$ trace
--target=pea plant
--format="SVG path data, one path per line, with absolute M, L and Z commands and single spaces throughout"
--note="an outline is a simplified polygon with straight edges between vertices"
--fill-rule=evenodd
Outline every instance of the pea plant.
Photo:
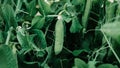
M 0 0 L 0 68 L 120 68 L 120 1 L 118 0 Z

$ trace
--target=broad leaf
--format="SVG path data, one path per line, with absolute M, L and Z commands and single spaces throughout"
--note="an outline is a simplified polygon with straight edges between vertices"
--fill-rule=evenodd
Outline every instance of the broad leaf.
M 119 68 L 117 66 L 113 66 L 112 64 L 102 64 L 97 67 L 98 68 Z
M 97 68 L 95 66 L 96 62 L 94 61 L 89 61 L 88 64 L 88 68 Z
M 88 65 L 82 60 L 78 58 L 75 58 L 74 61 L 74 68 L 87 68 Z
M 38 0 L 39 9 L 41 14 L 43 15 L 50 14 L 52 11 L 50 5 L 46 2 L 44 1 L 46 0 Z
M 30 15 L 30 16 L 34 16 L 35 15 L 37 11 L 36 6 L 36 0 L 32 0 L 30 3 L 26 3 L 27 8 Z
M 71 53 L 75 56 L 77 56 L 83 52 L 86 52 L 86 50 L 82 49 L 78 49 L 80 50 L 75 50 Z
M 72 0 L 72 4 L 75 5 L 79 5 L 83 3 L 84 3 L 85 0 Z
M 24 50 L 28 50 L 28 51 L 33 48 L 33 42 L 32 41 L 35 36 L 34 34 L 32 35 L 33 34 L 30 35 L 26 33 L 25 34 L 25 29 L 23 28 L 19 28 L 18 26 L 17 37 L 18 41 L 21 46 L 23 49 Z
M 64 11 L 61 15 L 64 21 L 68 23 L 73 19 L 65 12 Z
M 72 24 L 70 28 L 70 32 L 73 33 L 80 32 L 82 28 L 81 23 L 80 25 L 79 21 L 77 17 L 74 17 L 72 20 Z
M 83 12 L 85 7 L 86 0 L 72 0 L 72 2 L 71 3 L 75 6 L 77 11 Z
M 11 48 L 7 45 L 0 45 L 0 68 L 18 68 L 17 60 L 17 56 L 14 54 L 13 53 Z
M 19 42 L 22 48 L 28 48 L 29 45 L 25 34 L 25 29 L 23 28 L 18 28 L 17 35 L 18 42 Z
M 119 43 L 120 39 L 120 23 L 119 22 L 115 22 L 113 23 L 107 23 L 102 26 L 101 29 L 105 34 L 111 37 L 117 41 L 119 44 L 120 42 Z
M 2 7 L 2 14 L 3 18 L 6 23 L 6 30 L 8 30 L 11 26 L 15 28 L 17 27 L 17 23 L 15 18 L 14 15 L 14 11 L 12 6 L 7 4 L 6 5 L 2 5 L 1 9 Z
M 37 17 L 33 18 L 32 23 L 32 28 L 39 29 L 41 29 L 44 25 L 45 21 L 45 17 L 41 16 L 35 16 Z
M 44 33 L 40 30 L 36 29 L 32 30 L 32 34 L 33 33 L 37 35 L 34 37 L 35 42 L 34 40 L 35 43 L 38 47 L 43 49 L 47 47 L 47 44 Z

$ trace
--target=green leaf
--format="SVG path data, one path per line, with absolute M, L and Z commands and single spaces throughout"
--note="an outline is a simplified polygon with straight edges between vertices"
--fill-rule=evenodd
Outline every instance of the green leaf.
M 7 45 L 0 45 L 0 68 L 18 68 L 17 60 L 17 56 L 13 53 L 11 48 Z
M 47 63 L 46 65 L 45 63 L 44 68 L 50 68 Z
M 120 23 L 116 21 L 112 23 L 107 23 L 102 26 L 101 29 L 105 34 L 111 37 L 117 41 L 119 44 L 120 42 L 119 43 L 120 39 Z
M 86 52 L 86 50 L 82 49 L 83 50 L 79 49 L 81 50 L 75 50 L 71 53 L 75 56 L 77 56 L 83 52 Z
M 45 57 L 43 56 L 47 53 L 44 51 L 38 51 L 36 54 L 37 57 Z
M 30 15 L 30 16 L 34 16 L 35 15 L 37 11 L 36 6 L 36 0 L 32 0 L 31 2 L 26 4 L 28 11 Z
M 70 17 L 71 16 L 66 13 L 64 12 L 61 14 L 64 21 L 68 23 L 73 19 Z
M 113 66 L 112 64 L 102 64 L 97 67 L 98 68 L 119 68 L 117 66 Z
M 84 3 L 85 0 L 72 0 L 71 4 L 72 3 L 74 5 L 79 5 L 83 3 Z
M 82 60 L 78 58 L 75 58 L 74 61 L 74 68 L 87 68 L 88 65 Z
M 17 37 L 18 41 L 23 49 L 24 50 L 28 50 L 28 51 L 33 47 L 32 43 L 34 43 L 32 41 L 34 36 L 36 35 L 32 34 L 34 35 L 27 35 L 29 34 L 25 33 L 25 29 L 23 28 L 19 28 L 18 26 Z
M 77 8 L 75 9 L 81 12 L 83 12 L 85 7 L 86 0 L 72 0 L 72 2 L 71 3 Z
M 4 42 L 3 31 L 0 30 L 0 44 Z
M 23 28 L 18 28 L 17 35 L 17 37 L 18 41 L 23 48 L 27 48 L 29 44 L 28 43 L 26 36 L 24 32 L 25 32 L 25 29 Z
M 80 23 L 79 22 L 78 18 L 76 17 L 75 16 L 72 20 L 72 24 L 70 28 L 70 32 L 72 33 L 76 33 L 81 31 L 82 27 Z
M 34 37 L 34 41 L 37 46 L 43 49 L 47 47 L 47 44 L 44 33 L 40 30 L 36 29 L 33 29 L 32 32 L 37 35 Z
M 38 4 L 40 8 L 39 9 L 39 10 L 42 15 L 46 15 L 52 13 L 52 11 L 50 5 L 46 2 L 44 1 L 46 0 L 38 0 Z
M 15 18 L 14 15 L 14 11 L 12 6 L 7 4 L 6 5 L 2 5 L 1 9 L 2 7 L 2 14 L 3 18 L 6 23 L 6 27 L 7 31 L 10 27 L 14 26 L 12 27 L 16 28 L 17 27 L 17 23 Z
M 76 11 L 75 6 L 70 3 L 67 3 L 66 7 L 65 8 L 66 12 L 67 10 L 68 15 L 73 16 L 75 16 L 77 14 Z
M 33 18 L 32 23 L 32 28 L 39 29 L 41 29 L 44 25 L 45 21 L 45 17 L 41 16 L 37 16 Z
M 95 66 L 96 62 L 94 61 L 89 61 L 88 64 L 88 68 L 97 68 Z

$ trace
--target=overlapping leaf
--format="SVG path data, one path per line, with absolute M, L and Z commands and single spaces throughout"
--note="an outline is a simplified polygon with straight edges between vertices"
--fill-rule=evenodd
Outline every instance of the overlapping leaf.
M 80 32 L 82 28 L 81 23 L 80 25 L 79 21 L 77 17 L 74 17 L 72 20 L 72 24 L 70 28 L 70 32 L 73 33 Z
M 120 42 L 119 43 L 120 39 L 120 22 L 116 22 L 118 21 L 111 23 L 107 23 L 102 26 L 101 30 L 107 35 L 111 37 L 117 41 L 119 44 Z
M 52 11 L 50 5 L 46 2 L 44 1 L 46 0 L 38 0 L 39 8 L 39 10 L 42 15 L 46 15 L 51 13 Z
M 6 23 L 6 30 L 7 30 L 12 26 L 13 27 L 17 27 L 17 23 L 14 15 L 14 11 L 12 6 L 7 4 L 6 5 L 2 5 L 1 9 L 2 7 L 1 12 L 2 10 L 2 16 L 4 20 Z
M 74 61 L 74 67 L 72 68 L 89 68 L 86 66 L 88 66 L 84 61 L 78 58 L 75 58 Z
M 43 49 L 47 47 L 47 45 L 44 33 L 40 30 L 36 29 L 32 30 L 32 32 L 37 35 L 35 37 L 34 40 L 36 41 L 34 41 L 37 46 Z
M 37 29 L 41 29 L 44 25 L 45 21 L 45 17 L 41 16 L 35 16 L 37 17 L 33 18 L 32 23 L 32 28 Z
M 7 45 L 0 45 L 0 68 L 18 68 L 17 60 L 17 56 L 14 54 L 13 53 L 11 48 Z

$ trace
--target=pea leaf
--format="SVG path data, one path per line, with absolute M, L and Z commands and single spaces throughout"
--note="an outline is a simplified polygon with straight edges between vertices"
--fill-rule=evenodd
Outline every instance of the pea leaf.
M 113 66 L 112 64 L 102 64 L 97 67 L 98 68 L 119 68 L 117 66 Z
M 38 0 L 38 4 L 40 8 L 39 9 L 39 10 L 42 15 L 46 15 L 52 13 L 52 11 L 50 5 L 46 2 L 44 1 L 46 0 Z
M 35 35 L 34 34 L 32 35 L 33 34 L 30 35 L 26 33 L 25 34 L 25 29 L 23 28 L 18 28 L 17 35 L 17 37 L 18 41 L 23 49 L 24 50 L 29 50 L 33 48 L 33 41 L 32 43 L 33 38 Z
M 71 53 L 75 56 L 77 56 L 83 52 L 88 52 L 84 49 L 80 50 L 82 49 L 78 50 L 75 50 Z
M 22 28 L 18 28 L 17 35 L 18 42 L 19 42 L 22 48 L 28 48 L 28 44 L 29 46 L 25 33 L 24 34 L 25 30 Z
M 88 64 L 88 68 L 97 68 L 95 66 L 96 62 L 94 61 L 89 61 Z
M 87 68 L 87 64 L 82 60 L 78 58 L 75 58 L 74 61 L 74 68 L 76 67 L 77 68 Z
M 66 13 L 64 12 L 63 11 L 62 16 L 63 20 L 68 23 L 73 19 Z
M 2 5 L 1 9 L 2 7 L 2 16 L 4 20 L 6 23 L 6 27 L 7 31 L 12 25 L 15 29 L 17 27 L 17 23 L 15 18 L 14 15 L 14 11 L 12 6 L 7 4 L 6 5 Z
M 80 5 L 82 2 L 83 4 L 85 0 L 72 0 L 72 4 L 75 5 Z
M 40 30 L 36 29 L 33 29 L 32 32 L 37 35 L 34 37 L 34 40 L 36 41 L 34 41 L 37 46 L 43 49 L 47 47 L 47 44 L 44 33 Z
M 0 30 L 0 44 L 4 42 L 3 31 Z
M 41 29 L 44 25 L 45 21 L 45 17 L 41 16 L 35 16 L 37 17 L 33 18 L 32 23 L 32 28 L 39 29 Z
M 72 0 L 72 2 L 71 3 L 77 8 L 75 9 L 79 11 L 82 12 L 84 11 L 84 9 L 85 6 L 86 0 Z
M 77 17 L 74 17 L 72 20 L 72 24 L 70 28 L 70 32 L 73 33 L 80 32 L 80 31 L 82 28 L 81 23 L 80 25 L 79 21 Z
M 30 15 L 30 16 L 34 16 L 36 13 L 37 12 L 36 7 L 36 0 L 32 0 L 30 3 L 26 3 L 27 8 Z
M 17 59 L 16 55 L 14 54 L 13 53 L 11 48 L 7 45 L 1 45 L 0 48 L 0 68 L 18 68 Z
M 107 23 L 102 26 L 101 29 L 105 34 L 111 37 L 117 41 L 119 44 L 120 42 L 119 43 L 120 39 L 120 23 L 116 21 L 113 23 Z

